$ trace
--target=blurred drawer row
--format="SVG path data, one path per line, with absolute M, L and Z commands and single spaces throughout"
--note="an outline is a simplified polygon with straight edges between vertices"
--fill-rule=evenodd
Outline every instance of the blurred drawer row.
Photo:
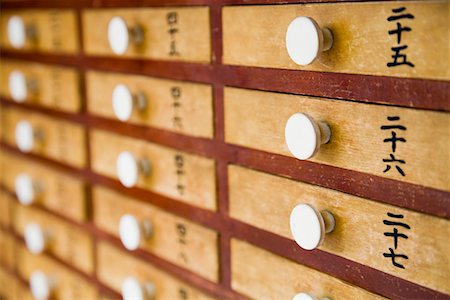
M 298 158 L 302 160 L 307 159 L 323 164 L 370 174 L 450 192 L 450 181 L 447 175 L 450 165 L 450 158 L 448 154 L 450 114 L 448 113 L 301 96 L 226 87 L 224 91 L 225 139 L 227 143 Z M 110 118 L 115 118 L 135 124 L 147 125 L 194 136 L 209 138 L 214 136 L 212 95 L 211 86 L 199 84 L 175 82 L 167 80 L 93 72 L 87 74 L 88 82 L 89 110 L 92 114 Z M 17 145 L 22 151 L 40 154 L 81 168 L 86 165 L 85 136 L 83 128 L 77 124 L 50 119 L 35 113 L 27 115 L 20 110 L 5 108 L 2 131 L 6 142 Z M 91 136 L 91 144 L 94 170 L 109 175 L 117 171 L 106 169 L 104 165 L 107 160 L 109 169 L 114 163 L 111 156 L 117 156 L 120 150 L 136 151 L 143 147 L 149 149 L 138 155 L 148 155 L 155 172 L 159 172 L 159 161 L 170 159 L 174 162 L 165 165 L 183 165 L 183 158 L 179 158 L 177 151 L 162 151 L 161 160 L 155 159 L 150 152 L 166 148 L 155 145 L 151 147 L 142 141 L 131 142 L 129 149 L 125 149 L 122 139 L 112 135 L 110 140 L 95 130 Z M 170 173 L 170 181 L 178 181 L 192 173 L 213 172 L 213 164 L 206 159 L 196 158 L 195 163 L 203 166 L 185 174 L 178 169 L 177 173 L 166 168 L 160 172 Z M 206 190 L 196 204 L 214 210 L 214 197 L 206 194 Z M 192 197 L 180 190 L 167 191 L 162 194 L 185 199 Z M 130 185 L 158 185 L 142 180 L 131 180 Z M 201 189 L 214 188 L 211 182 Z M 109 153 L 104 153 L 104 145 L 109 145 Z M 159 180 L 159 176 L 146 176 L 152 180 Z M 155 187 L 155 191 L 161 191 L 161 187 Z
M 449 5 L 448 1 L 407 1 L 400 4 L 382 2 L 255 6 L 225 6 L 222 10 L 223 44 L 223 59 L 225 64 L 275 68 L 302 69 L 319 71 L 441 79 L 449 79 L 448 61 L 449 47 L 447 41 L 449 32 L 448 13 Z M 143 58 L 207 63 L 211 61 L 211 36 L 210 11 L 208 7 L 193 7 L 110 9 L 89 9 L 82 11 L 81 18 L 83 28 L 84 50 L 88 55 L 103 56 L 120 55 L 131 58 Z M 79 52 L 77 17 L 73 11 L 44 10 L 40 11 L 8 11 L 3 12 L 0 26 L 6 34 L 1 37 L 1 47 L 6 48 L 73 53 Z M 369 21 L 366 17 L 367 13 L 372 16 Z
M 214 138 L 212 89 L 210 85 L 138 76 L 88 71 L 86 77 L 88 112 L 95 115 L 140 125 L 146 125 L 198 137 Z M 73 113 L 79 112 L 81 108 L 80 87 L 80 80 L 78 72 L 74 69 L 40 64 L 6 60 L 2 62 L 2 71 L 0 75 L 0 93 L 6 99 L 21 103 L 33 104 L 45 107 Z
M 344 282 L 331 276 L 298 264 L 242 241 L 233 239 L 231 245 L 231 261 L 232 289 L 247 296 L 251 299 L 292 299 L 296 296 L 307 295 L 321 299 L 327 297 L 331 299 L 344 298 L 383 299 L 381 297 Z M 97 245 L 97 275 L 100 282 L 121 295 L 125 299 L 214 299 L 209 296 L 152 265 L 121 250 L 106 241 L 99 241 Z M 5 269 L 0 269 L 0 294 L 4 296 L 6 300 L 12 299 L 46 299 L 50 297 L 54 299 L 98 299 L 100 295 L 96 285 L 74 271 L 46 256 L 36 256 L 32 254 L 8 234 L 2 234 L 2 238 L 8 237 L 11 241 L 11 248 L 14 252 L 17 260 L 17 268 L 19 276 L 29 284 L 29 289 L 25 287 L 23 282 L 19 280 Z M 16 293 L 21 293 L 20 298 L 16 298 Z

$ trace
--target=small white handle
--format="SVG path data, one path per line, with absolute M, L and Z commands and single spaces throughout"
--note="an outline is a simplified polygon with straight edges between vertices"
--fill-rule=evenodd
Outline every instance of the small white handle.
M 120 55 L 124 54 L 128 48 L 130 39 L 129 36 L 128 27 L 124 19 L 115 15 L 110 21 L 108 25 L 108 40 L 110 47 L 115 54 Z
M 10 74 L 8 80 L 10 94 L 13 100 L 19 103 L 21 103 L 25 101 L 27 97 L 27 83 L 25 75 L 20 71 L 18 70 L 13 70 Z
M 36 300 L 45 300 L 49 299 L 54 289 L 54 283 L 52 279 L 43 272 L 41 271 L 34 271 L 30 276 L 30 286 L 31 292 L 33 296 Z
M 324 122 L 316 122 L 313 118 L 306 114 L 302 113 L 295 113 L 287 120 L 285 127 L 285 141 L 289 151 L 290 151 L 293 156 L 301 160 L 305 160 L 310 158 L 316 154 L 322 144 L 328 143 L 331 137 L 331 131 L 328 125 Z
M 298 65 L 309 65 L 316 59 L 320 52 L 329 50 L 332 46 L 333 40 L 332 32 L 327 28 L 321 29 L 315 20 L 309 17 L 301 16 L 293 20 L 289 25 L 286 34 L 286 48 L 291 59 Z
M 150 300 L 154 298 L 156 293 L 156 288 L 154 284 L 150 282 L 143 284 L 140 283 L 136 278 L 132 277 L 127 277 L 122 284 L 122 296 L 123 300 Z
M 142 112 L 147 106 L 147 102 L 146 98 L 144 94 L 139 92 L 134 95 L 127 86 L 123 84 L 118 84 L 114 89 L 112 95 L 112 104 L 114 113 L 119 120 L 124 122 L 130 120 L 134 108 Z
M 25 226 L 24 234 L 25 242 L 27 248 L 31 253 L 36 255 L 41 253 L 46 249 L 47 245 L 47 238 L 46 234 L 40 225 L 36 223 L 30 223 Z
M 33 203 L 36 199 L 36 196 L 37 192 L 31 176 L 25 173 L 21 173 L 16 177 L 15 182 L 15 187 L 16 195 L 19 201 L 22 205 L 29 205 Z
M 138 249 L 140 244 L 142 240 L 148 239 L 152 234 L 153 229 L 151 223 L 147 221 L 141 223 L 134 215 L 126 214 L 121 217 L 119 224 L 119 236 L 122 243 L 125 248 L 131 251 Z
M 27 121 L 21 120 L 23 121 L 19 121 L 16 125 L 15 131 L 15 135 L 16 143 L 20 151 L 25 152 L 23 153 L 31 152 L 34 146 L 35 142 L 35 133 L 33 128 L 31 124 Z
M 24 22 L 22 18 L 18 16 L 14 16 L 10 17 L 7 24 L 7 34 L 9 42 L 13 48 L 19 49 L 24 47 L 26 40 L 27 35 L 26 32 L 26 27 Z
M 322 242 L 326 233 L 332 232 L 334 230 L 335 224 L 334 216 L 330 212 L 326 211 L 319 212 L 312 206 L 308 204 L 298 204 L 292 211 L 290 217 L 290 228 L 294 239 L 300 247 L 306 250 L 312 250 L 318 247 Z
M 131 152 L 127 151 L 123 151 L 118 155 L 116 162 L 116 172 L 119 179 L 123 186 L 130 188 L 136 185 L 138 181 L 139 175 L 147 176 L 150 174 L 151 166 L 149 161 L 145 158 L 137 160 Z

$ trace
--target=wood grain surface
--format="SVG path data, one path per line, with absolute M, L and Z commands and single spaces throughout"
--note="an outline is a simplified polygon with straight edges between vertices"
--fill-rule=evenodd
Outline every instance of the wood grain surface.
M 362 3 L 342 3 L 266 6 L 241 6 L 225 7 L 223 11 L 223 26 L 224 64 L 290 69 L 374 75 L 437 79 L 446 80 L 450 79 L 448 38 L 449 34 L 449 4 L 445 1 L 417 1 L 397 3 L 380 2 Z M 308 66 L 298 66 L 290 58 L 286 49 L 286 32 L 290 22 L 301 15 L 311 17 L 323 28 L 329 28 L 332 32 L 334 41 L 331 50 L 319 54 L 317 60 Z M 406 55 L 406 61 L 412 65 L 402 64 L 390 67 L 387 64 L 394 62 L 392 47 L 408 47 L 400 51 L 399 55 Z M 402 29 L 406 27 L 410 29 L 402 30 L 400 39 L 392 30 L 397 30 L 397 22 Z M 403 57 L 399 57 L 397 63 L 403 62 Z M 396 13 L 392 10 L 406 8 Z M 395 17 L 409 15 L 399 19 Z M 391 16 L 395 16 L 392 20 L 388 21 Z
M 21 17 L 26 26 L 32 26 L 36 32 L 36 39 L 31 39 L 27 38 L 23 49 L 13 49 L 19 51 L 34 51 L 43 52 L 66 53 L 74 54 L 79 52 L 78 28 L 76 20 L 76 13 L 72 10 L 3 10 L 0 19 L 0 26 L 2 33 L 6 33 L 7 24 L 10 17 L 16 15 Z M 9 49 L 13 48 L 9 41 L 7 34 L 2 34 L 0 38 L 0 44 L 2 48 Z
M 79 72 L 71 68 L 67 68 L 56 66 L 33 63 L 32 64 L 13 60 L 1 60 L 2 71 L 0 74 L 0 94 L 7 99 L 12 100 L 11 93 L 9 86 L 9 77 L 12 71 L 21 71 L 27 80 L 34 82 L 37 88 L 35 92 L 28 90 L 27 95 L 25 102 L 40 106 L 46 107 L 67 112 L 78 112 L 81 107 Z
M 450 114 L 384 106 L 289 95 L 232 88 L 226 88 L 224 93 L 225 113 L 225 134 L 227 142 L 274 153 L 291 156 L 285 141 L 285 125 L 290 116 L 296 113 L 305 113 L 317 121 L 325 121 L 331 127 L 331 141 L 323 145 L 311 161 L 398 180 L 450 191 L 450 156 L 448 150 L 450 142 Z M 384 159 L 389 159 L 393 158 L 404 162 L 385 162 Z M 387 117 L 397 117 L 398 121 L 389 121 Z M 388 141 L 395 135 L 394 143 Z M 398 166 L 404 174 L 397 170 Z M 386 171 L 388 164 L 390 170 Z
M 94 10 L 83 10 L 84 52 L 89 55 L 114 56 L 108 41 L 108 23 L 115 16 L 119 16 L 125 20 L 129 29 L 138 26 L 142 28 L 144 36 L 144 42 L 140 45 L 131 44 L 123 56 L 156 59 L 182 61 L 189 61 L 201 63 L 207 63 L 211 60 L 209 13 L 209 7 L 173 7 L 169 8 L 154 8 Z M 173 22 L 171 26 L 168 21 Z M 172 16 L 175 12 L 176 17 Z
M 163 211 L 151 205 L 142 203 L 108 189 L 97 187 L 93 190 L 94 220 L 95 225 L 106 232 L 119 237 L 119 228 L 120 218 L 127 213 L 132 215 L 142 222 L 148 222 L 152 225 L 153 234 L 149 239 L 142 242 L 140 247 L 160 257 L 200 275 L 212 281 L 218 282 L 218 271 L 219 267 L 217 242 L 218 236 L 216 232 L 185 219 Z
M 212 138 L 214 133 L 213 120 L 213 111 L 212 90 L 211 86 L 178 81 L 166 80 L 141 76 L 130 76 L 118 74 L 99 72 L 88 72 L 86 77 L 88 105 L 88 111 L 93 114 L 109 118 L 116 119 L 112 105 L 112 95 L 115 87 L 120 84 L 126 85 L 134 96 L 140 93 L 144 95 L 147 101 L 147 108 L 142 111 L 134 109 L 131 118 L 126 122 L 154 127 L 189 135 L 199 137 Z

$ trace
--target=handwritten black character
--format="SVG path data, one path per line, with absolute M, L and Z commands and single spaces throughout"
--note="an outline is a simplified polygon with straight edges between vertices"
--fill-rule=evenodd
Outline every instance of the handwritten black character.
M 399 233 L 398 229 L 394 227 L 392 232 L 384 232 L 384 235 L 389 237 L 393 237 L 394 239 L 394 248 L 397 249 L 398 241 L 399 238 L 409 239 L 407 235 L 402 233 Z M 387 220 L 383 220 L 383 224 L 390 226 L 399 226 L 409 230 L 410 226 L 409 225 L 405 223 Z M 392 218 L 403 219 L 404 217 L 403 215 L 390 213 L 388 211 L 387 215 Z
M 393 67 L 402 65 L 406 65 L 410 67 L 414 67 L 415 65 L 409 61 L 407 59 L 407 55 L 405 54 L 400 53 L 401 51 L 406 49 L 409 46 L 405 45 L 402 45 L 404 46 L 392 47 L 391 50 L 395 52 L 394 53 L 391 57 L 393 58 L 393 61 L 388 63 L 387 64 L 388 67 Z
M 170 92 L 171 90 L 171 94 L 174 99 L 177 99 L 181 97 L 181 89 L 178 87 L 171 87 Z
M 179 291 L 179 296 L 180 296 L 179 298 L 183 300 L 187 300 L 188 298 L 188 294 L 186 290 L 182 288 L 180 288 Z
M 173 25 L 177 24 L 178 20 L 178 16 L 177 12 L 169 12 L 166 17 L 167 18 L 167 22 L 169 25 Z
M 405 160 L 398 159 L 397 160 L 393 154 L 390 154 L 390 159 L 383 159 L 383 162 L 390 162 L 402 164 L 404 164 L 406 163 Z M 395 167 L 399 173 L 403 176 L 405 176 L 405 173 L 401 167 L 397 164 L 395 166 Z M 382 172 L 385 173 L 387 172 L 392 168 L 390 164 L 387 164 L 386 167 L 386 169 Z
M 391 143 L 392 152 L 395 152 L 396 150 L 397 144 L 395 143 L 400 142 L 401 142 L 405 143 L 406 141 L 407 140 L 401 137 L 397 137 L 397 135 L 395 131 L 392 131 L 391 134 L 392 135 L 391 138 L 388 138 L 384 139 L 384 142 L 387 143 Z
M 392 264 L 396 267 L 403 269 L 405 269 L 404 265 L 400 264 L 401 263 L 396 262 L 396 258 L 399 257 L 399 258 L 408 259 L 408 256 L 403 254 L 396 254 L 392 248 L 389 248 L 390 253 L 383 253 L 383 256 L 389 258 L 387 257 L 391 258 L 392 262 Z
M 396 15 L 388 17 L 388 19 L 386 19 L 390 22 L 395 21 L 402 19 L 414 19 L 414 16 L 411 14 L 407 13 L 407 14 Z M 392 9 L 392 11 L 394 14 L 398 14 L 404 12 L 406 9 L 406 7 L 399 7 L 401 8 L 396 8 Z
M 391 56 L 393 60 L 387 63 L 387 67 L 392 67 L 404 65 L 411 67 L 414 67 L 415 65 L 407 59 L 407 54 L 402 51 L 407 50 L 408 46 L 406 45 L 400 45 L 402 38 L 402 33 L 411 32 L 412 28 L 408 26 L 403 26 L 401 22 L 396 22 L 396 28 L 388 31 L 388 35 L 396 35 L 397 45 L 399 46 L 392 47 L 393 55 Z M 393 15 L 386 19 L 390 22 L 406 19 L 414 19 L 413 15 L 405 12 L 406 7 L 402 7 L 398 8 L 392 9 Z

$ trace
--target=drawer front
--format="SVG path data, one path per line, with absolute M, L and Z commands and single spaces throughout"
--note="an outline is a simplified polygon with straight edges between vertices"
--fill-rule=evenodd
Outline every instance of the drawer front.
M 141 243 L 141 248 L 149 251 L 154 254 L 204 277 L 212 281 L 218 282 L 218 234 L 212 230 L 203 227 L 185 219 L 163 211 L 151 205 L 139 202 L 107 189 L 97 187 L 94 190 L 94 218 L 96 226 L 109 233 L 118 236 L 120 219 L 126 214 L 130 214 L 141 221 L 151 222 L 153 234 L 149 239 Z
M 323 144 L 317 154 L 310 160 L 320 163 L 367 173 L 379 176 L 440 189 L 450 191 L 450 181 L 447 176 L 450 165 L 450 156 L 448 155 L 450 114 L 445 113 L 341 101 L 231 88 L 226 88 L 225 93 L 225 133 L 227 142 L 265 151 L 285 155 L 291 155 L 285 142 L 285 125 L 290 116 L 299 112 L 308 114 L 317 121 L 324 121 L 331 127 L 331 141 L 327 144 Z
M 4 151 L 0 151 L 3 158 L 3 165 L 0 161 L 0 165 L 5 172 L 3 183 L 7 189 L 12 192 L 16 191 L 16 181 L 20 175 L 25 174 L 31 177 L 33 184 L 38 186 L 39 191 L 36 191 L 36 204 L 41 205 L 60 214 L 80 222 L 86 220 L 87 215 L 86 198 L 86 187 L 84 182 L 76 178 L 50 168 L 41 164 L 19 158 Z
M 142 261 L 104 242 L 98 244 L 97 260 L 98 264 L 98 279 L 112 289 L 120 293 L 123 281 L 128 277 L 132 276 L 142 283 L 153 283 L 156 288 L 155 300 L 171 299 L 176 300 L 190 299 L 207 300 L 213 299 L 205 295 L 196 289 L 184 283 L 153 266 Z
M 450 73 L 448 65 L 449 53 L 448 37 L 449 33 L 449 3 L 445 1 L 433 1 L 421 2 L 413 2 L 391 3 L 387 2 L 315 4 L 301 5 L 243 6 L 224 7 L 223 12 L 223 46 L 224 64 L 290 69 L 297 69 L 329 72 L 439 79 L 450 79 Z M 296 17 L 305 16 L 313 18 L 321 28 L 330 28 L 334 41 L 331 49 L 318 54 L 317 60 L 306 66 L 297 65 L 291 59 L 286 48 L 286 33 L 289 25 Z M 397 22 L 402 31 L 398 34 Z
M 450 287 L 447 280 L 450 275 L 450 245 L 447 240 L 450 235 L 450 221 L 353 196 L 339 192 L 236 166 L 229 166 L 230 212 L 231 216 L 244 222 L 288 238 L 292 238 L 289 225 L 292 208 L 301 203 L 311 204 L 319 211 L 328 210 L 333 214 L 336 220 L 336 229 L 331 233 L 326 235 L 323 243 L 319 248 L 323 250 L 363 264 L 393 275 L 445 293 L 450 295 Z M 397 254 L 407 255 L 407 258 L 390 259 L 390 248 Z M 395 238 L 393 231 L 403 236 Z M 401 218 L 392 217 L 393 215 L 404 216 Z M 395 266 L 393 261 L 404 267 Z M 395 239 L 397 244 L 394 250 Z
M 87 72 L 87 82 L 88 108 L 91 113 L 101 116 L 110 118 L 117 119 L 113 109 L 112 100 L 113 93 L 117 85 L 125 85 L 135 98 L 138 95 L 144 95 L 146 100 L 146 108 L 141 110 L 134 109 L 128 122 L 143 125 L 147 125 L 180 133 L 200 137 L 213 138 L 213 121 L 212 88 L 207 85 L 152 78 L 141 76 L 133 76 L 117 74 L 96 72 Z
M 13 300 L 17 299 L 26 300 L 31 300 L 34 298 L 26 296 L 24 293 L 21 293 L 21 290 L 25 290 L 27 289 L 22 287 L 18 279 L 13 275 L 4 269 L 0 268 L 0 296 L 2 300 Z M 25 297 L 18 297 L 24 294 Z
M 13 270 L 13 269 L 15 265 L 15 241 L 14 236 L 13 236 L 9 233 L 7 233 L 7 231 L 0 230 L 0 268 L 1 270 L 1 266 L 5 266 L 11 270 Z
M 116 169 L 116 161 L 120 153 L 127 151 L 131 153 L 138 159 L 146 159 L 151 164 L 149 176 L 139 176 L 137 186 L 187 203 L 193 205 L 212 210 L 216 210 L 216 194 L 215 171 L 215 164 L 214 160 L 205 158 L 168 148 L 158 145 L 102 131 L 96 130 L 91 132 L 91 147 L 92 167 L 94 171 L 100 174 L 114 178 L 117 178 Z M 105 152 L 105 145 L 109 146 Z
M 66 10 L 22 10 L 18 11 L 10 10 L 3 10 L 0 19 L 0 25 L 3 33 L 0 38 L 1 48 L 13 50 L 37 51 L 73 54 L 79 52 L 78 30 L 77 26 L 76 15 L 74 11 Z M 27 30 L 32 28 L 35 33 L 35 39 L 31 36 L 26 38 L 25 43 L 20 49 L 14 48 L 8 38 L 7 31 L 8 22 L 12 16 L 17 16 L 21 18 Z
M 92 10 L 84 10 L 83 15 L 84 41 L 85 52 L 89 55 L 113 55 L 108 39 L 108 24 L 113 17 L 121 17 L 126 23 L 130 32 L 138 27 L 143 33 L 143 42 L 139 44 L 131 43 L 123 56 L 127 57 L 134 57 L 163 60 L 189 61 L 203 63 L 209 63 L 211 54 L 209 8 L 205 7 L 185 8 L 175 7 L 171 8 L 155 8 Z
M 6 228 L 10 226 L 11 222 L 11 215 L 13 206 L 14 198 L 5 192 L 1 190 L 0 191 L 0 227 Z M 4 160 L 3 156 L 0 160 L 0 164 L 1 170 L 5 170 L 2 165 L 2 160 Z M 3 154 L 0 150 L 0 156 Z M 1 181 L 2 184 L 4 184 L 4 181 Z
M 0 74 L 0 87 L 1 95 L 9 100 L 28 103 L 59 110 L 67 112 L 78 112 L 81 105 L 79 75 L 77 71 L 69 68 L 33 63 L 6 60 L 2 62 L 2 71 Z M 19 94 L 24 91 L 15 87 L 14 75 L 22 73 L 26 85 L 25 100 Z M 23 80 L 16 83 L 23 83 Z
M 232 288 L 237 291 L 253 299 L 292 299 L 296 294 L 301 292 L 309 294 L 320 299 L 324 298 L 337 299 L 383 299 L 383 298 L 351 285 L 333 277 L 315 270 L 293 262 L 247 243 L 239 240 L 233 239 L 231 243 L 231 264 Z
M 50 158 L 70 165 L 75 167 L 82 168 L 86 166 L 86 142 L 85 131 L 83 127 L 75 123 L 50 118 L 40 114 L 27 112 L 21 110 L 8 108 L 3 108 L 3 113 L 4 139 L 8 144 L 13 145 L 17 144 L 15 133 L 17 124 L 21 121 L 26 121 L 30 123 L 33 129 L 35 134 L 39 133 L 40 139 L 35 138 L 35 142 L 31 152 L 35 154 Z
M 41 271 L 47 276 L 56 281 L 52 295 L 54 299 L 98 299 L 98 293 L 94 285 L 85 280 L 84 278 L 51 259 L 45 256 L 37 256 L 33 255 L 24 247 L 19 247 L 17 252 L 18 260 L 18 274 L 28 282 L 31 275 L 34 271 Z
M 39 225 L 48 235 L 46 250 L 54 255 L 86 273 L 92 273 L 94 269 L 93 256 L 93 243 L 92 239 L 88 233 L 75 226 L 53 216 L 31 207 L 27 207 L 16 205 L 14 212 L 14 230 L 22 236 L 24 236 L 26 225 L 34 223 Z

